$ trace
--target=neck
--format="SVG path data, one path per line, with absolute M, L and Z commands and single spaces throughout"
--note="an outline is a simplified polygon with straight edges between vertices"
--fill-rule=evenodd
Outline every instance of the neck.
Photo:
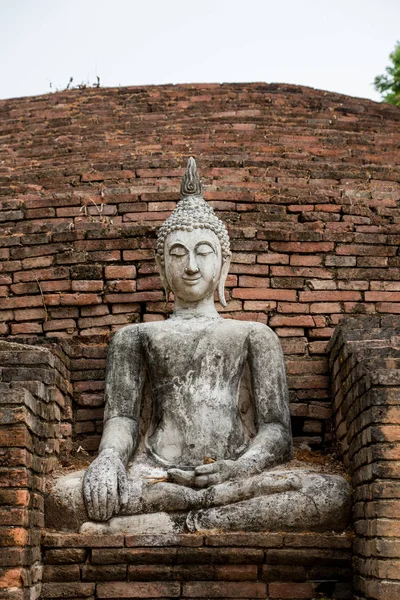
M 208 318 L 221 318 L 219 314 L 215 308 L 213 295 L 196 302 L 188 302 L 177 297 L 175 298 L 174 313 L 173 317 L 186 318 L 186 319 L 203 317 Z

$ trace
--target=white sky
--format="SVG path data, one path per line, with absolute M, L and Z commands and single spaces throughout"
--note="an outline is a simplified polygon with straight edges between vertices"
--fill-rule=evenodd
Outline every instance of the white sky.
M 65 88 L 72 75 L 75 84 L 94 83 L 98 74 L 102 87 L 170 83 L 227 82 L 249 82 L 256 81 L 293 83 L 377 100 L 381 97 L 373 90 L 372 81 L 389 63 L 388 57 L 400 35 L 400 0 L 199 0 L 192 2 L 180 0 L 0 0 L 0 98 L 34 95 Z

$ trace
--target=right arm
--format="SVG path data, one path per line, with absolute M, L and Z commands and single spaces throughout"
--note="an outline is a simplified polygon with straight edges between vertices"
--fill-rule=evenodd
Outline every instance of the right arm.
M 105 384 L 105 396 L 106 404 L 104 416 L 104 428 L 98 456 L 89 467 L 84 477 L 83 492 L 88 514 L 91 519 L 102 521 L 107 520 L 120 511 L 120 507 L 129 501 L 126 467 L 137 445 L 142 391 L 144 382 L 144 366 L 138 326 L 134 325 L 123 328 L 116 333 L 110 345 L 107 360 Z
M 138 325 L 134 325 L 123 328 L 116 333 L 109 347 L 105 378 L 105 399 L 104 428 L 99 450 L 100 454 L 105 450 L 112 449 L 118 453 L 125 467 L 137 446 L 141 402 L 144 379 L 144 365 Z

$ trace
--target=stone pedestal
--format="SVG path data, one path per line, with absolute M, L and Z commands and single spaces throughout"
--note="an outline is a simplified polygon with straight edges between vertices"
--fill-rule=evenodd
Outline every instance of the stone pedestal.
M 73 534 L 45 533 L 42 542 L 44 565 L 42 596 L 45 600 L 64 598 L 84 599 L 139 598 L 198 598 L 282 599 L 301 598 L 305 600 L 318 597 L 352 599 L 351 534 L 286 534 L 282 533 L 258 534 L 253 533 L 160 535 L 109 535 L 97 536 Z

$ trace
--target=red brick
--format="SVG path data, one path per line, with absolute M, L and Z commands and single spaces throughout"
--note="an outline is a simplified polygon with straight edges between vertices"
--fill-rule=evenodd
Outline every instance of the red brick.
M 52 533 L 46 532 L 42 541 L 43 546 L 48 547 L 67 548 L 92 547 L 96 548 L 101 547 L 124 547 L 124 536 L 120 534 L 100 535 L 92 534 L 56 533 Z
M 400 291 L 400 281 L 398 282 L 382 281 L 370 281 L 370 289 L 372 290 L 393 291 Z
M 312 373 L 316 374 L 323 373 L 327 373 L 328 369 L 328 365 L 327 360 L 306 360 L 308 361 L 295 360 L 293 361 L 289 360 L 286 361 L 287 373 L 290 374 L 301 374 Z
M 357 266 L 362 267 L 386 267 L 388 264 L 389 259 L 386 257 L 357 257 Z
M 247 253 L 233 253 L 231 259 L 232 264 L 238 263 L 239 264 L 254 264 L 256 261 L 256 256 L 255 254 Z
M 287 533 L 284 537 L 284 545 L 292 547 L 329 548 L 346 548 L 350 549 L 352 546 L 352 536 L 332 533 L 328 534 L 322 533 Z
M 153 250 L 139 249 L 141 250 L 131 250 L 123 251 L 123 260 L 130 261 L 155 260 L 154 259 L 155 254 Z
M 76 328 L 76 322 L 72 319 L 53 319 L 55 320 L 50 320 L 43 323 L 43 331 L 57 331 L 67 329 L 72 329 L 72 330 Z
M 271 275 L 275 277 L 303 277 L 321 279 L 333 279 L 333 272 L 328 269 L 321 268 L 317 267 L 306 267 L 284 266 L 271 266 Z
M 71 282 L 71 287 L 72 291 L 77 292 L 98 292 L 103 290 L 104 285 L 103 281 L 89 280 L 91 281 L 81 280 L 75 280 Z
M 125 598 L 179 598 L 181 587 L 179 583 L 169 582 L 108 582 L 106 583 L 98 583 L 96 587 L 98 598 L 116 598 L 120 599 Z
M 299 291 L 299 298 L 300 302 L 324 302 L 357 301 L 362 299 L 361 293 L 357 291 L 331 291 L 328 290 L 324 291 Z
M 154 222 L 161 223 L 165 221 L 170 215 L 170 211 L 166 212 L 152 212 L 148 211 L 146 212 L 125 213 L 123 217 L 124 222 L 133 222 L 137 223 Z
M 379 598 L 379 600 L 395 600 L 400 594 L 400 583 L 392 581 L 382 581 L 384 582 L 373 581 L 374 584 L 373 589 L 375 598 Z
M 47 257 L 43 257 L 27 258 L 23 260 L 22 261 L 22 265 L 24 269 L 33 269 L 45 267 L 48 267 L 52 265 L 54 260 L 52 256 L 45 256 Z
M 383 313 L 400 314 L 400 302 L 398 303 L 383 302 L 381 303 L 377 303 L 376 306 L 376 311 L 379 312 Z
M 82 182 L 102 181 L 106 179 L 113 179 L 117 180 L 126 179 L 131 179 L 136 177 L 134 171 L 128 170 L 113 170 L 115 171 L 95 172 L 95 171 L 88 173 L 82 173 L 81 178 Z
M 25 218 L 28 219 L 43 219 L 55 217 L 56 211 L 52 208 L 48 207 L 46 208 L 42 208 L 27 210 L 25 210 Z
M 251 264 L 231 264 L 230 270 L 231 274 L 249 275 L 262 276 L 269 274 L 269 265 Z
M 310 338 L 331 338 L 334 332 L 334 328 L 326 327 L 320 327 L 322 328 L 314 329 L 310 329 L 308 333 Z
M 245 301 L 243 307 L 245 311 L 268 311 L 268 312 L 276 308 L 276 302 L 272 301 Z M 231 301 L 228 305 L 228 308 L 232 307 L 231 306 Z
M 283 328 L 277 328 L 275 329 L 275 333 L 280 337 L 304 337 L 304 328 L 296 327 L 287 327 Z
M 270 279 L 265 277 L 261 277 L 249 276 L 245 275 L 239 277 L 239 287 L 257 288 L 255 287 L 264 288 L 270 288 Z
M 233 598 L 266 598 L 266 584 L 262 583 L 251 582 L 191 582 L 182 584 L 182 595 L 186 598 L 220 598 L 224 599 Z
M 88 252 L 88 259 L 92 262 L 105 262 L 120 261 L 121 257 L 121 251 L 117 250 L 107 251 Z
M 320 266 L 322 263 L 322 257 L 321 257 L 317 255 L 306 256 L 300 255 L 292 255 L 290 258 L 290 265 L 297 266 Z
M 295 354 L 299 354 L 303 355 L 306 351 L 306 341 L 297 339 L 285 339 L 285 338 L 281 340 L 282 349 L 286 355 Z
M 280 300 L 289 301 L 295 302 L 297 298 L 297 294 L 295 290 L 275 289 L 251 288 L 237 288 L 232 291 L 232 297 L 247 300 Z
M 165 201 L 161 202 L 149 202 L 148 205 L 148 210 L 151 211 L 171 211 L 175 208 L 176 204 L 175 202 L 168 201 Z
M 26 297 L 20 297 L 0 298 L 0 309 L 26 308 L 28 303 L 30 307 L 35 306 L 43 306 L 43 300 L 41 296 L 30 296 L 28 301 Z
M 138 178 L 150 178 L 169 177 L 173 177 L 182 178 L 182 170 L 177 168 L 178 169 L 164 168 L 160 168 L 142 169 L 140 168 L 136 170 L 136 174 Z
M 2 542 L 2 546 L 24 546 L 28 543 L 29 535 L 28 530 L 24 528 L 20 527 L 0 527 L 0 535 Z
M 0 273 L 0 285 L 8 285 L 12 283 L 12 279 L 11 277 L 6 275 L 1 275 Z
M 333 204 L 316 204 L 315 206 L 315 210 L 318 211 L 329 212 L 340 213 L 341 211 L 341 206 L 340 206 Z
M 310 354 L 322 354 L 326 353 L 327 346 L 327 342 L 323 341 L 318 341 L 320 342 L 310 342 L 308 346 Z
M 67 564 L 82 563 L 86 560 L 87 553 L 86 549 L 82 548 L 65 548 L 61 549 L 55 549 L 47 550 L 45 554 L 45 560 L 46 564 Z
M 92 597 L 94 593 L 95 587 L 95 583 L 86 583 L 65 582 L 61 583 L 43 583 L 42 587 L 41 596 L 43 599 L 48 598 L 81 598 Z
M 223 546 L 230 547 L 230 546 L 259 547 L 267 548 L 272 547 L 278 547 L 282 546 L 283 542 L 282 534 L 278 533 L 238 533 L 220 534 L 208 534 L 205 538 L 205 546 L 219 547 Z
M 329 252 L 333 251 L 334 247 L 334 242 L 271 242 L 270 245 L 271 249 L 278 252 L 287 252 L 311 254 L 315 253 L 324 252 Z
M 136 266 L 105 266 L 105 275 L 106 279 L 132 279 L 136 278 Z
M 19 323 L 11 325 L 11 331 L 13 335 L 36 334 L 41 334 L 43 330 L 41 323 Z
M 74 306 L 83 306 L 88 305 L 99 304 L 103 301 L 100 295 L 87 293 L 80 293 L 78 292 L 73 294 L 60 294 L 59 300 L 61 305 Z
M 43 292 L 52 292 L 69 291 L 71 288 L 71 282 L 67 280 L 65 281 L 45 281 L 41 282 L 41 287 Z M 46 295 L 46 302 L 48 301 L 48 297 Z
M 306 314 L 310 312 L 309 305 L 304 303 L 296 302 L 279 302 L 277 306 L 277 311 L 280 313 L 299 313 Z
M 45 280 L 51 280 L 64 279 L 69 277 L 69 269 L 65 267 L 58 266 L 58 267 L 49 268 L 24 272 L 16 272 L 14 275 L 14 282 L 20 282 L 39 281 L 40 283 Z
M 400 291 L 396 292 L 397 291 L 385 291 L 371 292 L 365 291 L 365 300 L 372 302 L 400 302 Z
M 291 212 L 312 212 L 314 209 L 314 205 L 306 205 L 300 204 L 302 205 L 290 205 L 288 206 L 288 210 Z
M 154 276 L 156 277 L 144 277 L 139 279 L 137 283 L 137 287 L 138 291 L 151 290 L 156 290 L 163 289 L 163 288 L 160 277 L 158 276 Z
M 143 292 L 122 294 L 107 294 L 105 297 L 105 301 L 111 303 L 129 303 L 153 301 L 158 301 L 162 300 L 164 295 L 163 292 L 152 291 L 150 292 Z
M 199 547 L 203 545 L 203 538 L 200 536 L 189 534 L 134 534 L 132 535 L 126 535 L 125 544 L 128 547 L 171 547 L 178 546 Z
M 116 292 L 127 293 L 132 292 L 136 292 L 137 288 L 137 284 L 136 280 L 121 280 L 113 281 L 109 280 L 106 285 L 106 291 L 114 293 Z
M 36 308 L 32 309 L 28 308 L 27 309 L 15 310 L 14 313 L 14 317 L 16 321 L 20 321 L 39 320 L 46 318 L 46 311 L 42 308 Z
M 396 248 L 388 246 L 367 245 L 347 244 L 338 244 L 336 250 L 336 254 L 341 255 L 366 256 L 396 256 Z
M 257 256 L 257 263 L 262 264 L 280 264 L 285 265 L 289 264 L 289 256 L 285 254 L 264 253 L 266 254 L 261 254 Z
M 268 586 L 268 590 L 269 598 L 289 599 L 293 600 L 296 599 L 308 599 L 312 600 L 315 596 L 315 586 L 311 583 L 270 583 Z
M 314 327 L 315 323 L 313 317 L 309 315 L 286 316 L 276 315 L 271 318 L 270 324 L 273 328 L 275 326 L 278 327 L 286 326 L 291 327 Z
M 319 303 L 312 303 L 310 306 L 310 313 L 315 314 L 319 314 L 342 313 L 342 308 L 338 302 L 321 302 Z
M 28 507 L 30 500 L 31 496 L 29 490 L 19 489 L 0 489 L 0 504 L 5 505 L 17 506 Z
M 14 568 L 4 569 L 0 568 L 0 588 L 6 588 L 8 589 L 17 587 L 19 588 L 23 586 L 23 578 L 24 574 L 23 569 L 19 568 Z
M 166 316 L 161 314 L 145 314 L 143 317 L 143 322 L 155 322 L 164 321 L 166 318 Z

